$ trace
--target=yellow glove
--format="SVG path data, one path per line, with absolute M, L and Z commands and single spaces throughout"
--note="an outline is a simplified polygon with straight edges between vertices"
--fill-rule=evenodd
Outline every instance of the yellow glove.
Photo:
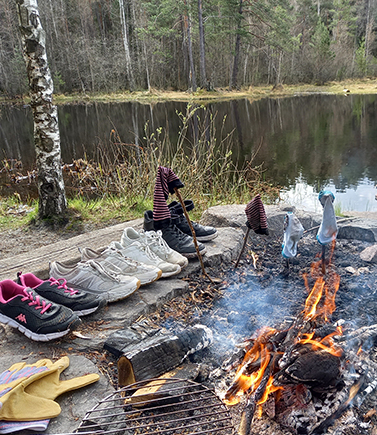
M 96 373 L 61 382 L 59 380 L 60 373 L 69 366 L 69 361 L 68 357 L 64 357 L 54 363 L 49 360 L 41 360 L 34 364 L 28 365 L 21 363 L 15 364 L 7 371 L 0 375 L 0 413 L 0 420 L 15 421 L 29 421 L 46 419 L 55 417 L 60 414 L 61 409 L 58 403 L 52 400 L 64 392 L 84 386 L 96 381 L 100 378 Z
M 53 400 L 60 395 L 68 391 L 74 390 L 83 387 L 99 380 L 100 378 L 98 374 L 89 374 L 63 381 L 59 380 L 61 372 L 69 366 L 69 357 L 63 357 L 55 363 L 58 364 L 57 370 L 55 370 L 50 374 L 30 384 L 25 388 L 25 392 L 34 396 L 42 397 L 48 399 Z

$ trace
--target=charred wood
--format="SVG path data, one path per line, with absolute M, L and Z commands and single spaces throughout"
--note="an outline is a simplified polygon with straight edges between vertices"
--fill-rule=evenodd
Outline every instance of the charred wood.
M 148 379 L 155 378 L 179 366 L 189 355 L 207 347 L 212 341 L 212 333 L 210 329 L 202 325 L 197 325 L 183 330 L 173 335 L 169 335 L 163 334 L 137 339 L 138 335 L 134 333 L 131 340 L 127 331 L 124 336 L 120 335 L 115 338 L 112 342 L 108 341 L 104 347 L 109 351 L 122 359 L 122 365 L 123 369 L 122 374 L 123 383 L 133 379 L 137 381 Z M 131 372 L 127 374 L 127 370 Z
M 265 392 L 267 385 L 269 379 L 271 375 L 270 371 L 271 369 L 272 361 L 271 361 L 266 369 L 262 379 L 259 385 L 253 394 L 249 396 L 246 404 L 243 410 L 239 430 L 239 435 L 249 435 L 250 433 L 251 426 L 254 416 L 258 402 L 260 402 Z

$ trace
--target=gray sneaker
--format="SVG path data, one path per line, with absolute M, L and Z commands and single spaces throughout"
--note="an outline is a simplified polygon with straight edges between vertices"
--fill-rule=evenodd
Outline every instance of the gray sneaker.
M 177 274 L 181 272 L 181 268 L 179 264 L 168 263 L 155 255 L 148 246 L 137 241 L 136 241 L 125 247 L 120 242 L 112 241 L 109 246 L 118 250 L 124 256 L 132 259 L 136 261 L 155 266 L 159 268 L 162 272 L 161 278 L 166 278 Z
M 121 238 L 121 244 L 126 247 L 137 241 L 144 245 L 149 247 L 152 252 L 158 257 L 165 262 L 179 265 L 182 269 L 188 265 L 188 259 L 179 253 L 170 248 L 163 238 L 161 231 L 145 231 L 141 230 L 140 232 L 131 227 L 126 227 L 123 232 Z
M 151 283 L 155 281 L 161 277 L 162 272 L 158 267 L 138 262 L 122 255 L 115 247 L 110 246 L 101 252 L 86 248 L 79 249 L 81 253 L 81 261 L 95 260 L 103 265 L 108 269 L 117 272 L 118 267 L 124 275 L 136 277 L 140 280 L 140 285 L 143 285 Z
M 86 292 L 103 296 L 109 302 L 115 302 L 126 298 L 136 291 L 140 285 L 140 280 L 135 277 L 127 276 L 122 274 L 120 269 L 116 270 L 116 266 L 110 271 L 105 265 L 93 260 L 89 260 L 75 264 L 56 262 L 50 263 L 50 275 L 57 279 L 63 278 L 67 281 L 67 285 Z

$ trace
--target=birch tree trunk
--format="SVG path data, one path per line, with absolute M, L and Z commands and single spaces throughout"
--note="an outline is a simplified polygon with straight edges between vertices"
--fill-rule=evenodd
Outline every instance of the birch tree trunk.
M 37 183 L 39 195 L 39 218 L 63 217 L 67 208 L 64 183 L 61 166 L 61 154 L 57 107 L 52 103 L 53 83 L 47 60 L 45 41 L 45 33 L 41 24 L 37 0 L 16 0 L 19 20 L 23 43 L 23 53 L 26 64 L 28 78 L 30 89 L 31 105 L 34 121 L 34 138 L 36 154 L 36 161 L 38 174 Z
M 131 60 L 127 29 L 125 12 L 124 7 L 124 0 L 119 0 L 120 13 L 121 27 L 123 40 L 124 50 L 125 48 L 126 66 L 127 75 L 129 82 L 129 86 L 131 93 L 135 88 L 133 70 Z

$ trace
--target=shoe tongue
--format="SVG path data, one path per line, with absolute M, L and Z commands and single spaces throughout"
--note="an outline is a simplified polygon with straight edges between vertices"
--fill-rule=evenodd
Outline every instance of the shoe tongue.
M 180 215 L 176 214 L 172 214 L 171 217 L 171 224 L 172 226 L 177 224 L 178 222 L 179 224 L 180 219 Z
M 52 284 L 51 282 L 47 281 L 43 281 L 41 284 L 33 288 L 36 290 L 47 290 L 51 287 L 57 288 L 57 284 Z

